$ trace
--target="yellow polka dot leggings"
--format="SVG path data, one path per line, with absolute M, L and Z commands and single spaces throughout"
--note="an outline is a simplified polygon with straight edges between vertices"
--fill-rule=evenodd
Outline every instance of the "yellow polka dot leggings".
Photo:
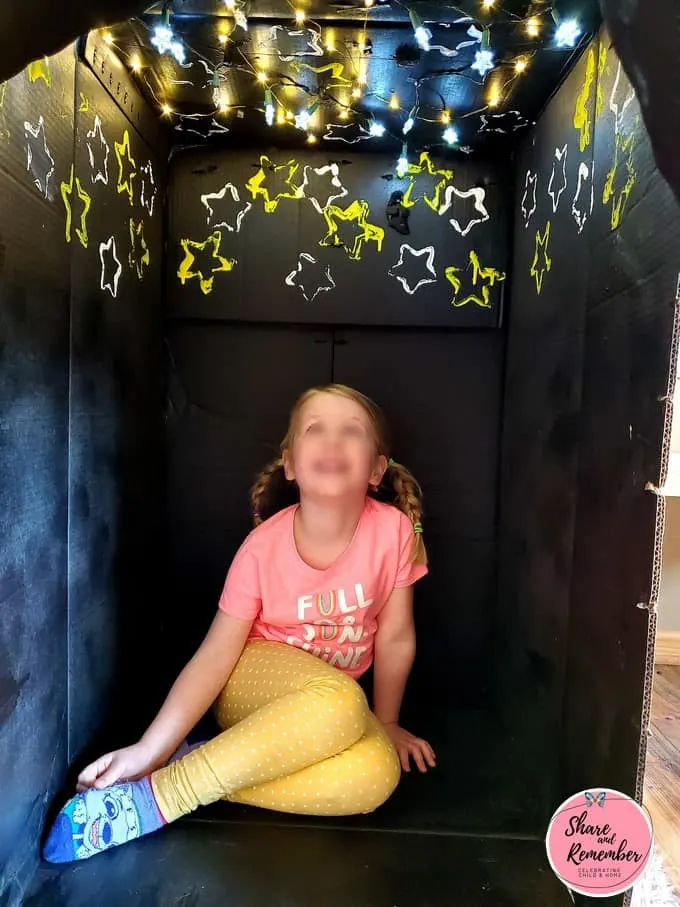
M 311 653 L 283 643 L 252 639 L 247 643 L 236 666 L 213 707 L 222 733 L 186 755 L 151 774 L 151 783 L 161 812 L 169 822 L 219 798 L 283 812 L 330 816 L 371 812 L 384 802 L 397 786 L 401 772 L 398 755 L 382 725 L 369 709 L 364 692 L 355 680 Z

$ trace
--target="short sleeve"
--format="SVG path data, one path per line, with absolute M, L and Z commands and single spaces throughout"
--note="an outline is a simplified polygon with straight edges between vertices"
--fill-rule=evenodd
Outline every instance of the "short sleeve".
M 219 609 L 232 616 L 246 620 L 254 620 L 261 611 L 261 595 L 257 560 L 252 550 L 246 541 L 237 552 L 229 569 L 218 605 Z
M 395 588 L 410 586 L 428 573 L 428 567 L 424 564 L 415 563 L 411 561 L 414 538 L 413 524 L 403 512 L 399 511 L 399 558 L 395 583 Z

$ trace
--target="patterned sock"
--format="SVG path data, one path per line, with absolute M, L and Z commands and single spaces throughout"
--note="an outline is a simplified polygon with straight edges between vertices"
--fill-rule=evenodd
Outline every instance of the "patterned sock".
M 92 788 L 73 797 L 62 809 L 50 831 L 43 850 L 44 859 L 53 863 L 69 862 L 88 858 L 97 853 L 155 831 L 166 823 L 157 805 L 148 776 L 138 781 L 120 783 L 101 790 Z

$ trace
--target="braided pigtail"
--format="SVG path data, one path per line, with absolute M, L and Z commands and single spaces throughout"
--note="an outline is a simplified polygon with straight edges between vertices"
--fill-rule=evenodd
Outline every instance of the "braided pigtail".
M 400 463 L 390 459 L 386 476 L 391 482 L 396 495 L 394 503 L 411 521 L 414 531 L 414 538 L 412 556 L 412 562 L 426 564 L 428 559 L 422 535 L 422 491 L 420 485 L 408 469 Z
M 272 481 L 278 472 L 283 470 L 283 462 L 282 458 L 278 458 L 265 467 L 254 482 L 250 492 L 250 499 L 252 507 L 254 525 L 257 526 L 262 522 L 262 511 L 271 503 L 269 499 Z

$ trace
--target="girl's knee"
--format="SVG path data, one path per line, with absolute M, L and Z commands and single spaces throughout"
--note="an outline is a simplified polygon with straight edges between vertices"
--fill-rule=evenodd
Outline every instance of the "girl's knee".
M 360 808 L 356 811 L 364 814 L 372 812 L 385 803 L 396 789 L 401 778 L 401 767 L 398 755 L 392 746 L 380 750 L 380 756 L 374 758 L 370 779 L 370 783 L 366 784 L 362 794 Z
M 330 675 L 323 675 L 312 679 L 306 687 L 317 697 L 317 707 L 326 711 L 331 726 L 341 727 L 354 738 L 352 742 L 359 740 L 365 732 L 369 713 L 369 708 L 365 693 L 359 684 L 352 678 L 338 670 Z

